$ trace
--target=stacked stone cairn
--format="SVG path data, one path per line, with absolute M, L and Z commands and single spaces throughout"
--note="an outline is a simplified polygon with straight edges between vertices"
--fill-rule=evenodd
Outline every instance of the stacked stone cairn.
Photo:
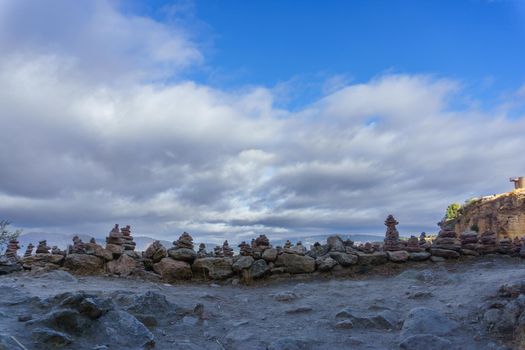
M 455 223 L 453 220 L 442 220 L 438 225 L 440 226 L 440 230 L 436 239 L 433 241 L 431 251 L 432 255 L 435 256 L 447 259 L 452 258 L 459 258 L 461 249 L 461 241 L 457 237 L 457 235 L 454 229 Z
M 399 237 L 399 233 L 396 227 L 399 223 L 392 215 L 388 215 L 384 223 L 387 228 L 386 232 L 383 246 L 383 250 L 386 251 L 387 256 L 390 261 L 398 263 L 405 262 L 410 258 L 410 254 L 406 249 L 406 247 L 404 243 L 400 241 Z
M 33 252 L 34 246 L 32 243 L 29 243 L 24 254 L 24 258 L 31 257 Z
M 412 235 L 408 240 L 407 242 L 406 249 L 409 253 L 421 252 L 425 250 L 423 247 L 421 247 L 419 240 L 417 237 Z
M 191 263 L 196 259 L 197 255 L 194 249 L 193 239 L 191 235 L 187 232 L 183 232 L 179 238 L 179 239 L 173 242 L 174 247 L 170 248 L 167 252 L 169 257 L 175 260 L 179 261 L 183 261 Z
M 69 245 L 68 250 L 68 254 L 85 254 L 86 252 L 85 245 L 83 241 L 77 236 L 75 235 L 72 240 L 73 241 L 73 245 Z
M 228 241 L 226 240 L 225 240 L 222 247 L 223 256 L 226 257 L 230 257 L 230 258 L 234 256 L 234 254 L 233 250 L 229 245 Z
M 252 256 L 253 252 L 251 246 L 244 241 L 243 241 L 237 246 L 239 247 L 239 251 L 241 256 Z
M 424 232 L 423 231 L 420 235 L 419 239 L 419 243 L 420 247 L 421 247 L 425 250 L 431 247 L 430 243 L 427 240 L 426 233 Z
M 17 254 L 17 250 L 20 249 L 19 243 L 15 238 L 9 241 L 5 255 L 0 256 L 0 275 L 12 273 L 18 271 L 22 270 L 22 265 L 19 260 Z
M 484 254 L 498 253 L 497 239 L 497 236 L 495 232 L 489 231 L 485 231 L 480 235 L 478 243 L 479 243 L 478 248 L 479 253 Z
M 498 242 L 498 252 L 502 254 L 507 254 L 511 255 L 513 252 L 513 244 L 512 240 L 508 237 L 502 237 Z
M 124 252 L 124 240 L 123 235 L 120 230 L 118 224 L 115 225 L 106 238 L 106 249 L 112 253 L 114 258 L 119 258 Z
M 220 258 L 224 257 L 222 247 L 220 246 L 215 246 L 214 249 L 214 257 L 220 257 Z
M 123 246 L 125 251 L 134 251 L 137 244 L 133 241 L 133 237 L 131 235 L 131 227 L 128 225 L 123 228 L 121 228 L 122 237 L 123 241 Z
M 479 255 L 478 251 L 477 253 L 478 247 L 478 234 L 477 232 L 472 230 L 468 230 L 461 233 L 460 237 L 462 250 L 461 248 L 461 253 L 465 255 Z
M 150 244 L 147 248 L 142 255 L 145 267 L 148 270 L 153 270 L 153 264 L 160 262 L 163 258 L 167 257 L 167 251 L 165 247 L 158 240 Z
M 20 249 L 19 242 L 17 239 L 11 239 L 8 243 L 5 254 L 6 258 L 11 261 L 15 262 L 19 260 L 17 253 L 17 250 Z
M 39 241 L 39 243 L 36 249 L 36 254 L 50 254 L 50 250 L 51 248 L 47 245 L 47 241 L 45 240 L 41 240 L 43 241 Z
M 204 243 L 200 243 L 199 245 L 199 249 L 197 253 L 197 257 L 199 258 L 203 258 L 209 256 L 208 252 L 206 250 L 206 245 Z

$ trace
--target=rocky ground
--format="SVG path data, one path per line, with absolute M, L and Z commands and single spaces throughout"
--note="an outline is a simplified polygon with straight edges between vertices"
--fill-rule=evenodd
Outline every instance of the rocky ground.
M 493 256 L 470 260 L 421 265 L 408 269 L 350 277 L 314 276 L 266 280 L 248 286 L 227 284 L 200 283 L 168 284 L 121 278 L 97 277 L 75 277 L 64 271 L 54 271 L 38 276 L 20 273 L 0 277 L 0 349 L 141 349 L 145 348 L 190 350 L 197 349 L 290 349 L 520 349 L 511 339 L 516 337 L 514 323 L 506 329 L 497 329 L 503 318 L 515 317 L 511 323 L 520 318 L 520 303 L 525 304 L 525 281 L 523 291 L 501 288 L 505 284 L 525 280 L 524 262 L 518 258 Z M 508 316 L 512 304 L 514 315 Z

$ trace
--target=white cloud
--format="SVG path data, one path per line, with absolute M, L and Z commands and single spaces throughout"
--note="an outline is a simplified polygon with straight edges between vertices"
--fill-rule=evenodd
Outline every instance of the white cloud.
M 185 229 L 208 241 L 228 238 L 234 241 L 264 232 L 277 237 L 336 231 L 379 232 L 385 215 L 393 212 L 409 230 L 429 230 L 449 202 L 508 189 L 507 176 L 525 174 L 525 166 L 515 160 L 525 146 L 525 120 L 507 118 L 505 109 L 482 110 L 452 103 L 464 95 L 461 82 L 429 76 L 400 74 L 380 76 L 368 82 L 341 85 L 339 77 L 329 83 L 331 93 L 297 112 L 276 108 L 274 102 L 282 100 L 278 89 L 253 87 L 231 92 L 180 79 L 162 83 L 188 66 L 202 62 L 202 55 L 181 29 L 141 17 L 126 15 L 106 1 L 83 2 L 78 9 L 68 1 L 52 1 L 54 7 L 23 1 L 0 2 L 0 18 L 14 18 L 1 23 L 0 48 L 11 54 L 0 57 L 0 122 L 2 126 L 2 146 L 0 150 L 0 213 L 21 226 L 104 235 L 114 222 L 133 224 L 136 233 L 171 238 Z M 26 17 L 19 23 L 15 21 L 22 12 Z M 70 16 L 57 15 L 69 10 Z

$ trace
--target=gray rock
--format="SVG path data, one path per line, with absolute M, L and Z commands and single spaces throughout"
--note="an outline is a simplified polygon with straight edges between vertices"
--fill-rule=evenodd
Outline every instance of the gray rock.
M 225 279 L 233 275 L 233 271 L 232 267 L 233 261 L 229 258 L 208 257 L 206 258 L 200 258 L 195 260 L 192 266 L 192 270 L 195 275 L 202 278 L 221 279 Z
M 400 349 L 407 350 L 451 350 L 452 343 L 448 340 L 435 335 L 427 334 L 419 334 L 417 335 L 409 336 L 400 343 Z
M 167 282 L 173 282 L 179 280 L 184 280 L 191 279 L 193 275 L 192 273 L 192 269 L 189 263 L 182 261 L 175 260 L 171 258 L 163 258 L 159 263 L 152 265 L 155 272 L 161 275 L 163 280 Z
M 233 263 L 232 267 L 233 271 L 238 272 L 239 272 L 244 269 L 247 269 L 251 267 L 255 259 L 251 256 L 241 256 Z
M 268 274 L 270 271 L 270 269 L 268 265 L 264 259 L 257 259 L 252 265 L 249 270 L 250 276 L 255 279 L 261 278 Z
M 107 273 L 123 276 L 129 276 L 135 270 L 136 266 L 136 261 L 131 257 L 126 254 L 122 254 L 117 260 L 112 260 L 107 263 Z
M 70 254 L 66 256 L 63 266 L 77 274 L 87 275 L 100 274 L 104 273 L 104 259 L 96 256 L 84 254 Z
M 66 271 L 60 270 L 55 270 L 43 274 L 37 277 L 48 279 L 51 280 L 55 282 L 69 282 L 74 283 L 78 282 L 77 278 L 72 275 Z
M 333 259 L 329 256 L 324 256 L 326 257 L 318 257 L 316 260 L 316 265 L 318 270 L 321 271 L 330 271 L 336 264 L 337 266 L 337 261 Z
M 43 345 L 51 347 L 52 349 L 61 348 L 66 346 L 72 343 L 72 338 L 68 335 L 64 333 L 51 329 L 45 328 L 37 328 L 32 331 L 32 337 L 39 343 Z M 17 347 L 13 347 L 12 349 L 19 348 L 17 344 Z
M 392 312 L 388 310 L 383 310 L 376 314 L 368 314 L 361 312 L 355 310 L 349 307 L 342 310 L 336 314 L 336 318 L 343 318 L 347 319 L 351 321 L 354 328 L 388 329 L 394 329 L 397 327 L 398 319 L 396 315 Z
M 269 249 L 265 249 L 262 255 L 262 257 L 265 261 L 270 262 L 274 262 L 277 258 L 278 251 L 274 248 L 267 248 Z
M 330 252 L 345 252 L 346 250 L 342 239 L 337 235 L 332 235 L 328 237 L 327 238 L 327 245 Z
M 433 262 L 438 263 L 445 262 L 446 260 L 445 258 L 437 256 L 431 256 L 430 259 Z
M 435 310 L 425 307 L 418 307 L 409 311 L 402 328 L 401 335 L 402 339 L 406 338 L 411 335 L 426 334 L 441 336 L 449 335 L 455 329 L 460 326 L 456 322 Z
M 357 264 L 358 260 L 358 256 L 356 255 L 339 252 L 331 252 L 329 256 L 342 266 L 346 267 Z
M 284 253 L 279 255 L 275 263 L 276 267 L 284 267 L 288 273 L 296 274 L 301 273 L 310 273 L 315 271 L 315 259 L 308 256 L 299 255 L 295 254 Z
M 109 311 L 106 315 L 99 319 L 94 332 L 99 337 L 106 340 L 111 339 L 112 348 L 138 349 L 151 348 L 155 345 L 155 340 L 153 334 L 136 318 L 130 314 L 124 311 Z
M 430 258 L 431 254 L 427 252 L 413 252 L 409 254 L 409 260 L 416 261 L 424 261 Z
M 176 260 L 183 261 L 185 261 L 191 263 L 196 259 L 197 255 L 197 254 L 193 249 L 185 248 L 172 248 L 167 251 L 167 252 L 170 257 Z
M 358 258 L 358 263 L 362 265 L 380 265 L 384 264 L 388 261 L 386 252 L 376 252 L 369 254 L 361 252 L 357 252 Z
M 442 258 L 451 259 L 456 259 L 460 257 L 460 253 L 454 250 L 437 248 L 431 248 L 430 251 L 433 256 L 442 257 Z
M 299 339 L 288 337 L 286 338 L 282 338 L 274 341 L 268 345 L 267 350 L 304 350 L 308 348 L 307 346 L 307 342 L 304 341 Z
M 399 251 L 388 251 L 387 254 L 389 260 L 393 262 L 405 262 L 409 259 L 410 255 L 407 251 L 401 250 Z
M 340 329 L 349 329 L 353 328 L 353 323 L 351 320 L 347 319 L 345 320 L 343 320 L 336 323 L 334 327 Z
M 299 298 L 299 296 L 295 293 L 291 291 L 282 291 L 284 292 L 280 292 L 273 295 L 273 297 L 276 301 L 283 302 L 290 302 L 295 300 Z

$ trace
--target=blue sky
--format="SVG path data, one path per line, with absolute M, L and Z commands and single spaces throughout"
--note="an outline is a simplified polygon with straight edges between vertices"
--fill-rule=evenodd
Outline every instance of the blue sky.
M 310 83 L 302 84 L 294 102 L 301 105 L 322 93 L 322 81 L 331 76 L 339 76 L 347 81 L 362 82 L 384 72 L 441 75 L 461 80 L 471 93 L 489 100 L 498 99 L 500 94 L 519 88 L 525 79 L 525 1 L 498 1 L 467 0 L 423 1 L 264 1 L 199 0 L 192 2 L 155 1 L 135 4 L 134 12 L 155 16 L 162 21 L 169 20 L 167 6 L 179 6 L 178 15 L 196 29 L 196 39 L 201 41 L 207 54 L 206 67 L 195 72 L 190 77 L 219 87 L 236 88 L 251 84 L 271 87 L 292 80 Z
M 188 230 L 199 241 L 213 242 L 249 240 L 262 232 L 279 239 L 333 233 L 384 233 L 384 219 L 391 213 L 399 220 L 401 235 L 434 232 L 448 204 L 513 189 L 507 178 L 525 174 L 525 165 L 515 159 L 525 148 L 525 24 L 525 1 L 225 1 L 5 0 L 0 2 L 0 120 L 3 130 L 0 164 L 9 164 L 0 173 L 0 216 L 29 231 L 106 235 L 114 224 L 131 225 L 135 235 L 146 235 L 171 240 Z

